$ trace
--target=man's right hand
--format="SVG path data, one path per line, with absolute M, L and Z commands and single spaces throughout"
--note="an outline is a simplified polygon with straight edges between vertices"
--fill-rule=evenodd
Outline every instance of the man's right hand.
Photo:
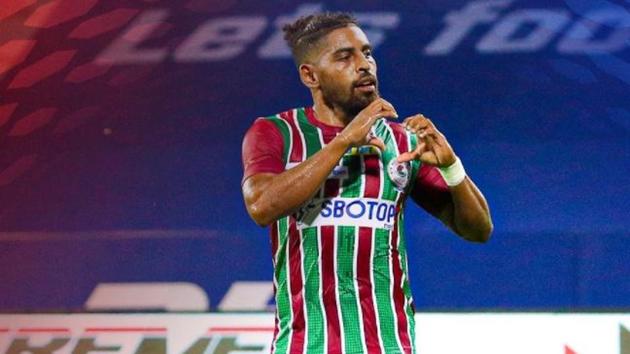
M 366 145 L 374 145 L 382 151 L 384 151 L 385 147 L 384 143 L 381 139 L 374 137 L 369 134 L 372 127 L 376 121 L 381 118 L 396 119 L 398 115 L 392 104 L 382 98 L 378 98 L 365 108 L 348 124 L 338 136 L 348 147 L 354 147 Z

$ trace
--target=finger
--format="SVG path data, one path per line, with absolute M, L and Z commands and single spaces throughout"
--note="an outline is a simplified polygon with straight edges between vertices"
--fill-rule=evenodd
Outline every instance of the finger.
M 384 107 L 386 107 L 390 109 L 395 112 L 396 111 L 393 105 L 388 101 L 383 98 L 380 98 L 380 99 L 383 103 Z
M 405 118 L 405 119 L 402 123 L 403 127 L 408 130 L 410 130 L 410 128 L 415 120 L 417 119 L 417 116 L 412 116 Z
M 445 137 L 432 125 L 419 131 L 418 137 L 424 140 L 430 139 L 429 143 L 433 145 L 441 146 L 445 146 L 446 141 Z
M 407 118 L 404 122 L 403 124 L 407 130 L 415 133 L 419 130 L 428 126 L 426 119 L 423 115 L 419 114 Z
M 433 129 L 437 130 L 437 129 L 431 119 L 427 117 L 423 117 L 425 118 L 425 121 L 428 125 L 430 127 Z
M 433 133 L 431 134 L 427 134 L 427 138 L 431 140 L 431 144 L 434 146 L 442 147 L 444 145 L 443 143 L 444 141 L 439 133 Z
M 380 139 L 375 137 L 368 140 L 367 145 L 372 145 L 378 148 L 379 150 L 384 151 L 385 151 L 386 148 L 384 142 Z
M 398 115 L 396 110 L 392 104 L 383 98 L 379 98 L 379 99 L 382 103 L 382 110 L 392 114 L 389 116 L 388 117 L 398 118 Z
M 436 158 L 436 155 L 431 153 L 425 153 L 427 154 L 422 154 L 418 159 L 424 164 L 430 165 L 433 166 L 437 166 L 439 162 L 438 161 Z
M 378 114 L 379 116 L 384 118 L 391 119 L 396 119 L 399 117 L 396 111 L 385 107 L 378 112 Z
M 370 105 L 365 109 L 370 113 L 367 117 L 367 124 L 371 125 L 380 118 L 397 118 L 397 114 L 393 111 L 386 108 L 385 103 L 383 99 L 379 98 L 370 103 Z
M 426 118 L 422 115 L 418 115 L 415 119 L 412 120 L 409 124 L 410 129 L 417 132 L 419 130 L 428 128 L 430 125 Z
M 399 116 L 398 115 L 395 111 L 388 110 L 384 110 L 380 112 L 380 117 L 392 120 L 398 119 Z
M 431 136 L 425 133 L 420 133 L 418 134 L 417 134 L 419 142 L 419 144 L 421 144 L 428 150 L 432 150 L 434 145 L 434 141 Z
M 379 99 L 372 101 L 364 110 L 371 113 L 369 115 L 374 114 L 382 110 L 382 108 L 383 102 Z
M 405 162 L 420 158 L 422 154 L 426 151 L 426 144 L 422 143 L 420 143 L 415 149 L 409 152 L 402 153 L 397 159 L 398 162 Z
M 382 110 L 372 115 L 369 120 L 369 124 L 372 125 L 379 119 L 383 118 L 393 120 L 398 118 L 398 116 L 396 113 L 389 110 Z
M 397 162 L 402 163 L 414 160 L 417 156 L 418 155 L 414 153 L 416 152 L 404 152 L 397 157 Z
M 432 155 L 437 155 L 439 150 L 440 150 L 440 144 L 438 144 L 434 138 L 430 135 L 428 135 L 422 140 L 426 147 L 426 151 L 430 151 L 434 154 Z
M 439 140 L 438 139 L 438 133 L 433 130 L 429 128 L 423 128 L 425 129 L 420 129 L 417 131 L 417 135 L 420 139 L 425 140 L 430 137 L 431 138 L 435 141 Z

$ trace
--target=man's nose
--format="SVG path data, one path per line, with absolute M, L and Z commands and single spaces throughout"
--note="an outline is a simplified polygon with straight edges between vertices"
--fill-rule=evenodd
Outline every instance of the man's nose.
M 357 71 L 370 71 L 371 67 L 370 68 L 370 63 L 364 55 L 360 54 L 359 56 L 358 54 Z

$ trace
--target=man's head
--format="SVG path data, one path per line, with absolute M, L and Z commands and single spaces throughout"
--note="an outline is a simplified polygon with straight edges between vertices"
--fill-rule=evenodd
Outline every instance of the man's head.
M 359 28 L 356 20 L 350 15 L 343 13 L 323 13 L 304 17 L 291 24 L 284 26 L 285 38 L 290 47 L 302 81 L 313 93 L 314 97 L 320 97 L 328 107 L 342 109 L 348 117 L 353 117 L 371 102 L 378 97 L 378 84 L 376 76 L 376 63 L 372 55 L 372 49 L 364 32 Z

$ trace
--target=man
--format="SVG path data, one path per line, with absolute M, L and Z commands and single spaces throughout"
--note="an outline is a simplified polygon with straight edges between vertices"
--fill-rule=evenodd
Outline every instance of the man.
M 492 229 L 488 206 L 482 194 L 468 177 L 450 145 L 429 119 L 421 115 L 410 117 L 402 124 L 391 122 L 398 116 L 394 107 L 379 95 L 376 63 L 366 36 L 351 16 L 341 13 L 327 13 L 304 17 L 284 27 L 285 37 L 291 48 L 302 83 L 311 90 L 314 106 L 288 110 L 279 114 L 257 119 L 246 134 L 243 144 L 244 174 L 242 188 L 247 210 L 255 222 L 262 226 L 270 225 L 274 268 L 274 287 L 277 307 L 272 353 L 414 353 L 414 312 L 408 279 L 406 247 L 402 226 L 404 205 L 407 195 L 464 239 L 476 242 L 487 242 Z

